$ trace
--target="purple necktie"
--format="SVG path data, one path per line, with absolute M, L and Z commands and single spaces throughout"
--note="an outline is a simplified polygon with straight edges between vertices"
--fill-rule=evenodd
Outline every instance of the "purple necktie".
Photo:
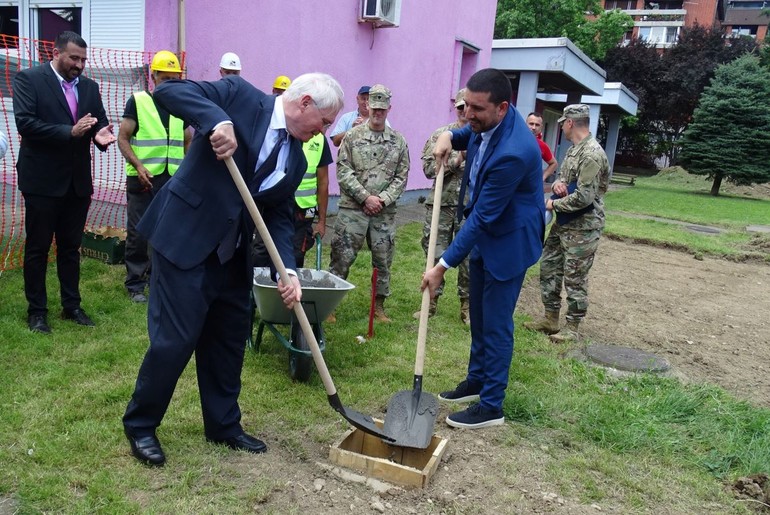
M 74 122 L 77 122 L 77 100 L 74 89 L 74 84 L 62 80 L 62 85 L 64 89 L 64 93 Z

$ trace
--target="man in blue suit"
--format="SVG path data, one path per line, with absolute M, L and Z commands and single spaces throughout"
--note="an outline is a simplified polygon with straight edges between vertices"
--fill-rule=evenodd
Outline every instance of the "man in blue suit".
M 449 426 L 473 429 L 502 424 L 504 420 L 502 408 L 513 351 L 513 314 L 527 268 L 538 261 L 541 253 L 545 228 L 541 160 L 538 144 L 523 119 L 510 104 L 511 90 L 509 79 L 498 69 L 484 69 L 475 73 L 467 83 L 465 115 L 469 123 L 463 128 L 445 132 L 439 138 L 433 151 L 437 161 L 445 163 L 450 150 L 467 150 L 466 167 L 460 198 L 464 197 L 464 188 L 470 188 L 471 198 L 464 212 L 467 220 L 436 266 L 423 275 L 422 288 L 429 288 L 433 297 L 447 269 L 456 266 L 470 253 L 470 287 L 471 347 L 467 377 L 452 391 L 440 393 L 439 399 L 452 402 L 480 401 L 466 409 L 449 415 L 446 420 Z
M 194 352 L 206 438 L 212 442 L 255 453 L 266 452 L 265 443 L 243 432 L 238 401 L 245 344 L 250 325 L 249 293 L 253 275 L 248 251 L 254 226 L 223 160 L 232 156 L 261 211 L 282 260 L 293 277 L 289 286 L 278 282 L 278 289 L 288 309 L 302 298 L 294 267 L 293 226 L 294 195 L 307 167 L 301 144 L 330 127 L 342 106 L 343 94 L 338 82 L 328 75 L 315 73 L 299 76 L 281 98 L 265 94 L 235 74 L 214 82 L 169 80 L 158 86 L 153 96 L 158 104 L 196 129 L 195 137 L 176 175 L 158 192 L 137 227 L 153 247 L 148 318 L 150 345 L 138 374 L 135 390 L 122 420 L 134 456 L 143 463 L 158 466 L 166 460 L 155 432 L 166 411 L 178 379 Z

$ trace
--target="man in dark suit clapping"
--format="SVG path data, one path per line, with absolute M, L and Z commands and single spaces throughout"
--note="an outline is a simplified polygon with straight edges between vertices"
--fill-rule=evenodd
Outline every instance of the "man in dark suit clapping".
M 208 441 L 253 453 L 265 452 L 266 444 L 244 432 L 238 400 L 241 387 L 240 378 L 250 321 L 249 296 L 253 278 L 249 249 L 254 226 L 223 160 L 232 156 L 256 202 L 284 264 L 292 276 L 292 284 L 278 283 L 278 290 L 288 308 L 301 299 L 301 290 L 294 270 L 294 195 L 308 167 L 301 144 L 331 126 L 342 106 L 343 94 L 337 81 L 326 74 L 312 73 L 299 76 L 282 96 L 265 95 L 237 74 L 212 82 L 168 80 L 158 87 L 153 95 L 159 105 L 191 125 L 197 131 L 185 158 L 173 178 L 157 194 L 137 227 L 153 247 L 148 318 L 150 345 L 138 374 L 136 386 L 122 421 L 134 458 L 153 467 L 165 463 L 165 456 L 156 435 L 181 374 L 194 353 L 205 433 Z
M 19 188 L 24 197 L 26 237 L 24 263 L 25 294 L 28 302 L 28 322 L 31 332 L 51 333 L 47 318 L 46 270 L 49 251 L 54 235 L 57 243 L 57 268 L 61 291 L 62 317 L 85 326 L 94 326 L 93 322 L 82 309 L 79 289 L 80 259 L 79 249 L 93 190 L 91 175 L 91 140 L 102 152 L 116 140 L 106 116 L 97 83 L 82 75 L 86 62 L 86 43 L 77 33 L 65 31 L 56 38 L 52 62 L 19 72 L 13 80 L 13 109 L 21 143 L 17 167 Z

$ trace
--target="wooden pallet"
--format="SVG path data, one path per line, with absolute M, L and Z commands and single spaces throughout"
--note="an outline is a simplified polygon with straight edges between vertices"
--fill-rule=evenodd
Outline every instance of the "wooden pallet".
M 623 184 L 633 186 L 635 182 L 636 176 L 628 174 L 618 173 L 616 172 L 611 174 L 610 182 L 614 184 Z

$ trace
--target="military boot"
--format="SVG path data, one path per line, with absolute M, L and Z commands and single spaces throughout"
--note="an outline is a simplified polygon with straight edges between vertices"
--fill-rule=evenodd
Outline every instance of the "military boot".
M 528 329 L 538 331 L 550 335 L 559 332 L 559 311 L 547 311 L 546 309 L 544 318 L 539 320 L 524 323 L 524 327 Z
M 433 317 L 436 314 L 437 310 L 437 297 L 430 299 L 429 309 L 428 314 L 429 317 Z M 421 313 L 420 309 L 413 314 L 413 318 L 415 319 L 419 319 L 421 314 Z
M 468 298 L 460 298 L 460 318 L 462 322 L 466 325 L 470 326 L 471 322 L 470 317 L 470 303 Z
M 376 321 L 388 323 L 392 320 L 386 315 L 384 307 L 385 296 L 376 296 L 375 303 L 374 317 Z
M 555 343 L 566 343 L 579 341 L 579 334 L 578 332 L 579 320 L 568 320 L 564 328 L 561 329 L 558 333 L 550 335 L 551 341 Z

